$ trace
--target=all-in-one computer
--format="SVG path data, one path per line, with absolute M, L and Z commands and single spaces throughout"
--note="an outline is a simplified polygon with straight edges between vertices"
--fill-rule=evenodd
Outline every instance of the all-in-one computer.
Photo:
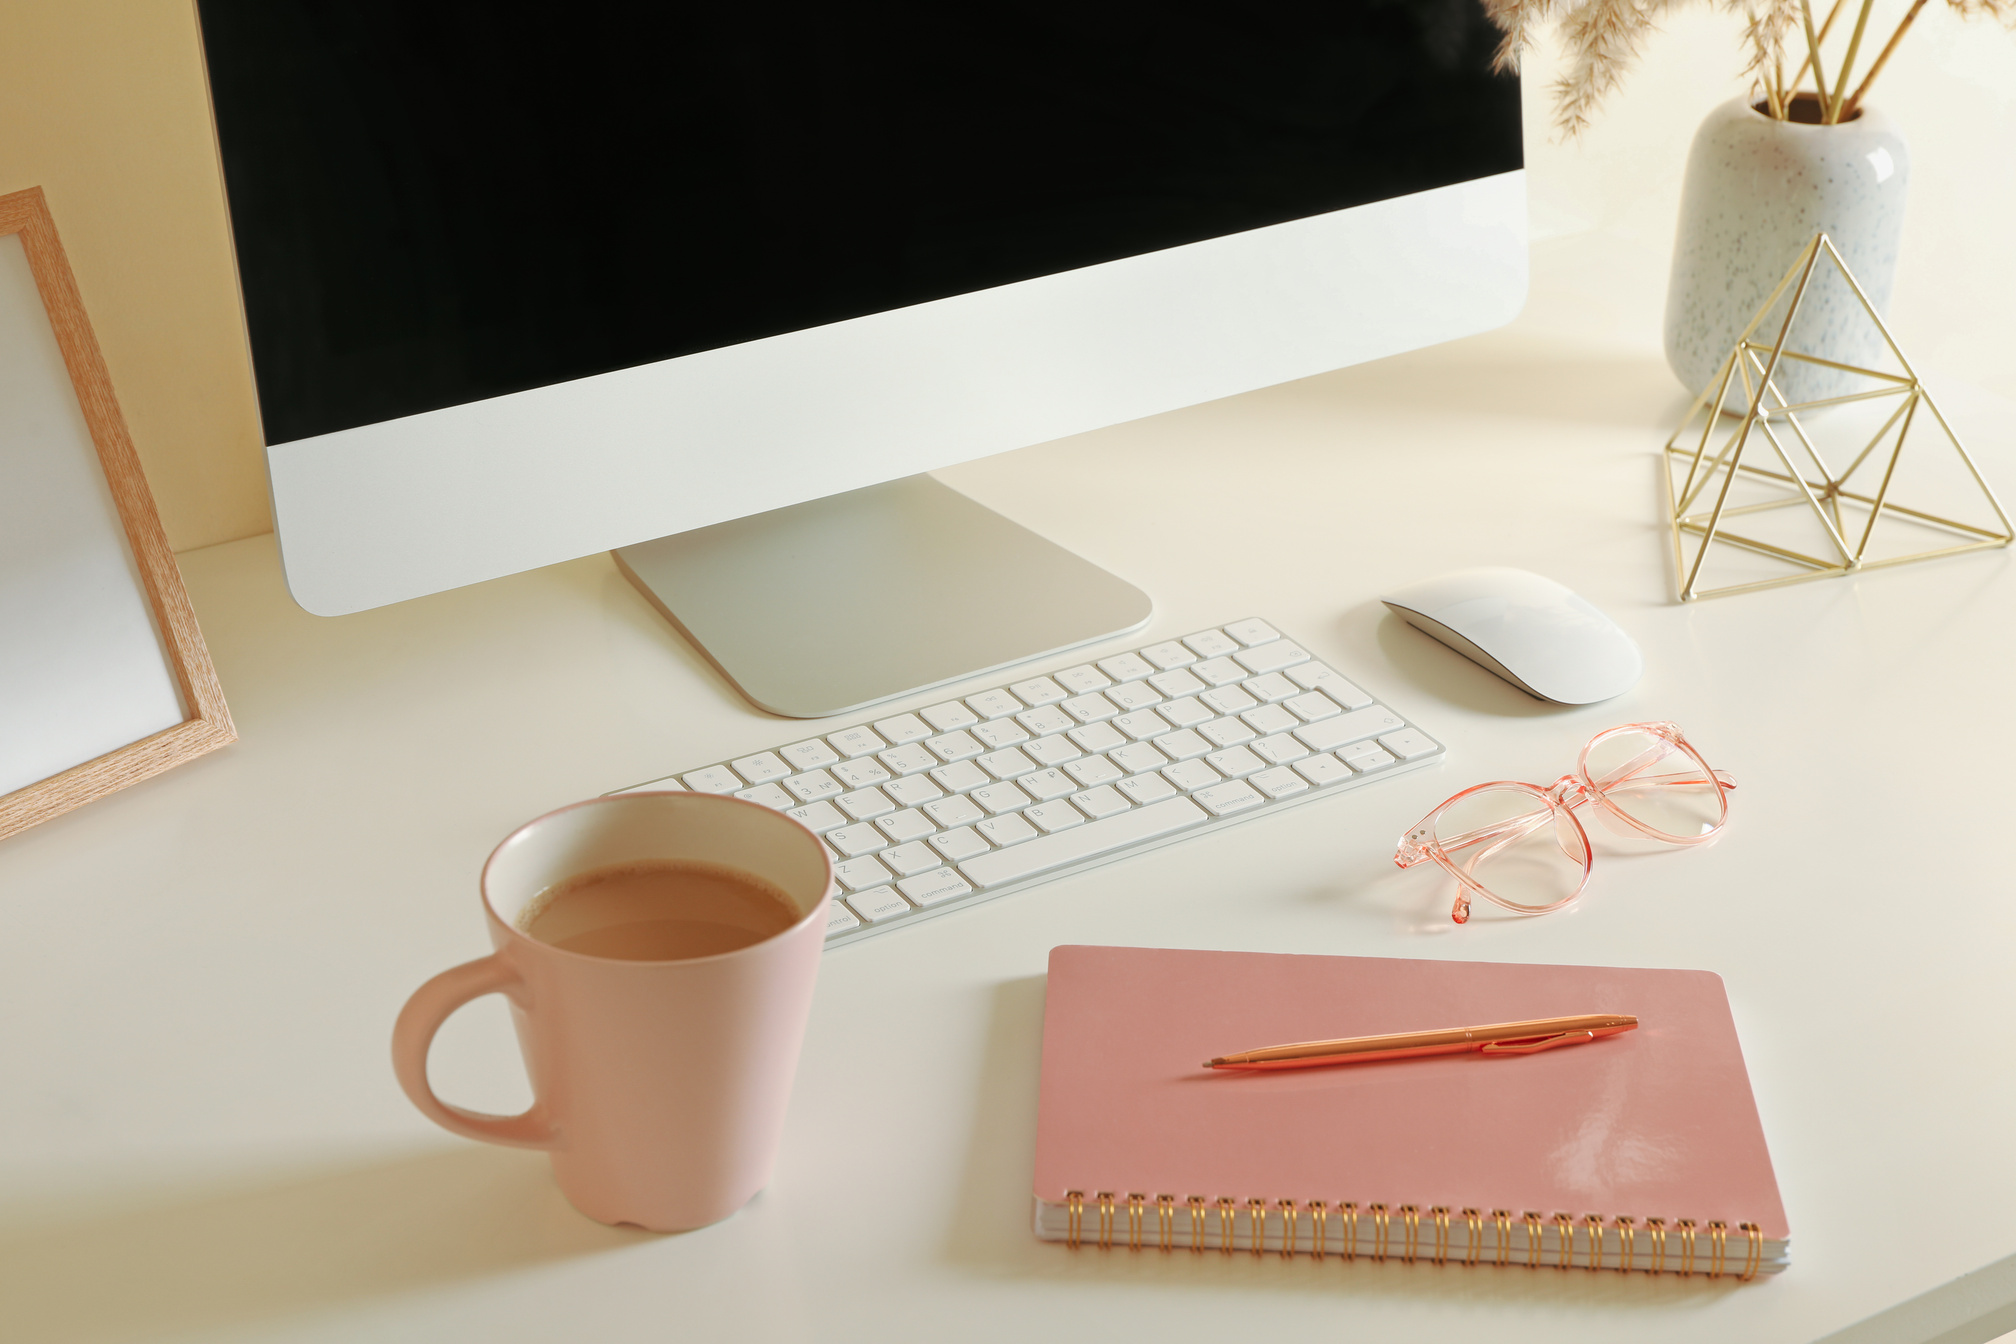
M 332 617 L 607 549 L 752 702 L 785 716 L 825 716 L 1143 626 L 1150 604 L 1138 589 L 936 483 L 929 470 L 1444 340 L 1506 322 L 1523 302 L 1526 260 L 1517 81 L 1489 70 L 1496 36 L 1476 0 L 1362 0 L 1241 10 L 1198 3 L 986 8 L 603 5 L 563 8 L 502 0 L 201 0 L 201 20 L 285 571 L 299 604 Z

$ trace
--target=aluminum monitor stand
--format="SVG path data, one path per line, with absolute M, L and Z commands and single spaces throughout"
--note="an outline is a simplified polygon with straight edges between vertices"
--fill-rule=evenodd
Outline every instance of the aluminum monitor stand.
M 1144 628 L 1153 606 L 1143 591 L 922 474 L 621 548 L 612 553 L 620 569 L 747 699 L 763 710 L 794 719 L 827 717 Z

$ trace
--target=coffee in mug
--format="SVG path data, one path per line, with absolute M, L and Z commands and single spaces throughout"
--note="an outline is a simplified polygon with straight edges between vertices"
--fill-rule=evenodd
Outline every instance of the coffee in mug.
M 775 884 L 742 869 L 695 861 L 655 860 L 605 866 L 569 877 L 537 894 L 518 917 L 516 926 L 531 938 L 566 951 L 607 958 L 650 961 L 689 959 L 735 951 L 783 932 L 801 916 L 787 894 Z

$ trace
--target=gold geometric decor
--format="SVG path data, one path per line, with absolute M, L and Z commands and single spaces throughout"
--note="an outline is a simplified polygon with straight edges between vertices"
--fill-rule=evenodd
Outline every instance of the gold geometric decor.
M 1678 597 L 1684 602 L 2008 545 L 2016 535 L 1999 502 L 1824 231 L 1816 235 L 1765 302 L 1663 450 Z M 1866 316 L 1896 364 L 1894 370 L 1845 364 L 1800 351 L 1794 334 L 1858 323 Z M 1859 306 L 1811 301 L 1816 272 L 1831 262 Z M 1785 361 L 1796 361 L 1826 382 L 1794 403 L 1780 389 Z M 1788 287 L 1792 297 L 1774 338 L 1756 339 Z M 1734 425 L 1717 446 L 1718 425 Z

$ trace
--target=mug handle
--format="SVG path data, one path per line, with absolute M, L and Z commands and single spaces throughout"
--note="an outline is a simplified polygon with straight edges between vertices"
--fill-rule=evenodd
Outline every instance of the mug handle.
M 551 1149 L 557 1145 L 558 1133 L 540 1100 L 520 1115 L 502 1116 L 473 1111 L 444 1102 L 433 1092 L 427 1077 L 427 1058 L 435 1035 L 449 1016 L 461 1006 L 485 994 L 502 993 L 523 1007 L 524 982 L 499 954 L 494 954 L 438 974 L 416 991 L 403 1008 L 395 1025 L 392 1044 L 395 1073 L 406 1095 L 421 1112 L 449 1131 L 465 1137 L 512 1147 Z

